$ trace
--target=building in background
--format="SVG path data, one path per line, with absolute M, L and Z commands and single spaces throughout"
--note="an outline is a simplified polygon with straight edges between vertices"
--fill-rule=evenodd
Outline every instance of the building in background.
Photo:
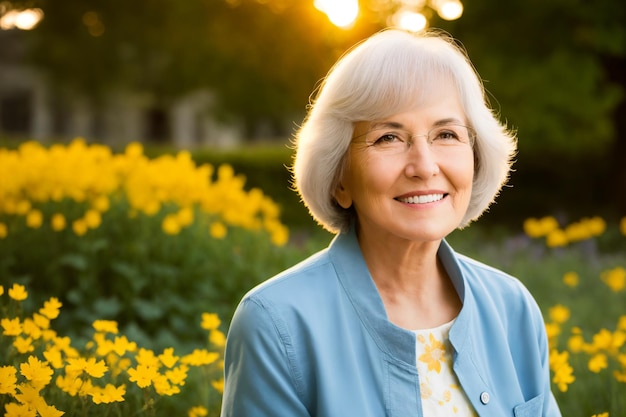
M 236 125 L 228 125 L 221 123 L 212 116 L 213 97 L 210 91 L 196 91 L 166 106 L 157 103 L 154 97 L 148 94 L 129 91 L 110 93 L 95 109 L 92 98 L 53 88 L 47 80 L 44 73 L 27 65 L 25 58 L 26 52 L 22 32 L 16 29 L 0 30 L 0 136 L 45 142 L 64 141 L 78 137 L 114 146 L 122 146 L 126 143 L 134 141 L 170 144 L 178 148 L 193 148 L 207 146 L 224 147 L 235 146 L 243 140 L 243 130 Z

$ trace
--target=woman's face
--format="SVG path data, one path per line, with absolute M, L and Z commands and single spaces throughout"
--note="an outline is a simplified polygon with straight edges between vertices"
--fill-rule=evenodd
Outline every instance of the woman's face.
M 457 93 L 452 83 L 441 83 L 440 88 L 432 90 L 433 94 L 416 107 L 381 120 L 357 123 L 348 153 L 348 161 L 335 195 L 336 200 L 342 207 L 347 208 L 353 205 L 357 215 L 360 235 L 366 235 L 375 239 L 386 239 L 393 237 L 413 241 L 428 242 L 439 241 L 457 228 L 466 213 L 471 196 L 474 171 L 474 157 L 471 143 L 471 132 L 464 127 L 468 124 Z M 413 143 L 406 147 L 406 141 Z

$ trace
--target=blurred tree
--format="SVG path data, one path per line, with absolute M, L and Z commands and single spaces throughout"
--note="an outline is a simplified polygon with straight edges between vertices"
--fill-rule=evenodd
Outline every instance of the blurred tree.
M 14 7 L 40 7 L 44 12 L 44 18 L 37 28 L 27 33 L 31 63 L 45 70 L 55 85 L 86 93 L 97 98 L 114 89 L 146 92 L 166 101 L 198 88 L 209 88 L 217 95 L 219 115 L 224 118 L 235 116 L 246 123 L 249 134 L 261 122 L 279 126 L 295 114 L 302 115 L 308 97 L 315 84 L 336 58 L 338 38 L 325 35 L 331 26 L 313 7 L 312 2 L 286 1 L 266 6 L 257 1 L 189 0 L 182 2 L 171 0 L 64 0 L 62 5 L 50 0 L 11 0 Z
M 520 156 L 535 157 L 545 155 L 554 170 L 582 170 L 581 178 L 603 167 L 585 165 L 586 156 L 596 155 L 596 160 L 605 157 L 610 179 L 594 184 L 607 193 L 622 213 L 626 211 L 626 111 L 626 9 L 620 0 L 601 0 L 590 2 L 583 0 L 510 0 L 505 4 L 497 0 L 466 1 L 464 16 L 455 22 L 433 22 L 462 40 L 479 72 L 485 80 L 486 89 L 497 98 L 496 106 L 512 127 L 518 129 Z M 582 162 L 580 166 L 568 166 L 563 164 L 570 157 Z M 577 189 L 581 199 L 592 194 L 593 190 Z
M 311 91 L 339 55 L 350 45 L 383 27 L 380 9 L 389 0 L 363 0 L 361 16 L 352 29 L 345 31 L 332 27 L 323 14 L 314 9 L 312 0 L 133 0 L 64 0 L 62 6 L 51 0 L 11 0 L 13 4 L 41 7 L 46 17 L 35 30 L 29 32 L 33 62 L 47 70 L 56 85 L 70 85 L 79 90 L 93 92 L 124 88 L 148 92 L 165 101 L 197 88 L 209 87 L 218 95 L 220 116 L 242 116 L 251 132 L 260 121 L 280 125 L 285 120 L 299 120 Z M 462 41 L 483 78 L 487 89 L 498 101 L 493 103 L 519 135 L 520 153 L 575 157 L 604 153 L 609 157 L 621 210 L 626 210 L 626 173 L 626 24 L 626 9 L 620 0 L 550 0 L 509 0 L 505 4 L 497 0 L 466 0 L 463 18 L 449 23 L 432 16 L 431 26 L 443 28 Z

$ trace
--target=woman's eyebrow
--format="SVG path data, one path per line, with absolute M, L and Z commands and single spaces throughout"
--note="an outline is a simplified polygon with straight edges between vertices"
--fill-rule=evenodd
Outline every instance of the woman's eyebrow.
M 370 126 L 370 130 L 387 129 L 406 129 L 405 125 L 399 122 L 393 121 L 380 121 L 378 122 L 372 122 Z M 447 125 L 452 124 L 465 124 L 459 119 L 454 117 L 450 117 L 435 121 L 431 127 L 438 127 Z
M 452 117 L 451 118 L 447 118 L 436 121 L 433 126 L 435 127 L 442 126 L 450 124 L 464 124 L 464 122 L 456 118 Z
M 370 130 L 375 130 L 387 128 L 398 129 L 405 129 L 405 126 L 401 123 L 393 121 L 384 121 L 380 122 L 375 122 L 371 123 L 370 128 Z

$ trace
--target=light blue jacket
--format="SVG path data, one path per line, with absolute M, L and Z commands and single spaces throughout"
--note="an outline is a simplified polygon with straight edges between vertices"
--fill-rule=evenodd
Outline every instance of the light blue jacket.
M 255 288 L 246 295 L 238 307 L 229 330 L 225 356 L 225 384 L 221 417 L 422 417 L 420 385 L 416 364 L 416 335 L 389 322 L 381 299 L 364 261 L 354 231 L 337 236 L 328 248 Z M 453 349 L 454 371 L 479 416 L 507 417 L 561 416 L 550 388 L 547 339 L 541 313 L 533 298 L 518 280 L 492 268 L 453 252 L 446 242 L 442 242 L 438 253 L 464 305 L 448 335 Z

